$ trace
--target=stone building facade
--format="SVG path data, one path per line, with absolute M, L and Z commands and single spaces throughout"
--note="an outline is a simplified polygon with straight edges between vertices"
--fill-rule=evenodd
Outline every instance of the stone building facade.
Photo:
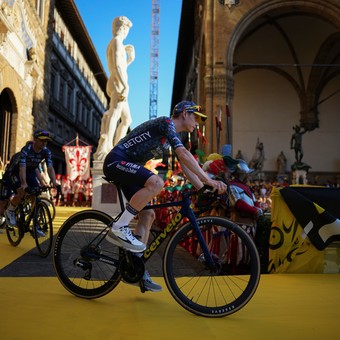
M 199 137 L 193 145 L 207 153 L 220 152 L 223 144 L 231 144 L 233 156 L 240 150 L 246 161 L 250 161 L 255 151 L 255 147 L 258 139 L 263 143 L 265 152 L 264 172 L 275 175 L 277 168 L 277 157 L 282 150 L 287 158 L 287 169 L 294 163 L 294 152 L 290 147 L 290 141 L 296 125 L 307 131 L 303 136 L 304 162 L 311 166 L 311 174 L 337 176 L 340 172 L 340 156 L 337 146 L 340 142 L 340 126 L 338 122 L 338 108 L 340 104 L 340 31 L 340 3 L 336 0 L 295 0 L 250 0 L 244 1 L 208 0 L 183 0 L 173 89 L 172 106 L 182 99 L 191 99 L 201 104 L 209 117 L 202 129 L 208 142 L 204 145 Z
M 53 17 L 51 50 L 50 59 L 51 63 L 50 68 L 49 108 L 48 129 L 54 132 L 55 136 L 51 149 L 59 173 L 66 173 L 64 166 L 64 157 L 62 146 L 68 143 L 75 146 L 75 139 L 92 146 L 94 152 L 98 143 L 100 132 L 101 117 L 107 108 L 109 101 L 106 91 L 107 76 L 90 39 L 73 0 L 56 0 Z
M 32 132 L 34 128 L 47 126 L 48 98 L 46 74 L 45 70 L 48 45 L 46 43 L 51 17 L 50 3 L 42 1 L 29 1 L 19 0 L 15 1 L 1 0 L 0 6 L 0 122 L 1 139 L 0 144 L 0 156 L 3 163 L 7 160 L 24 145 L 26 141 L 32 139 Z
M 65 163 L 62 146 L 78 138 L 86 144 L 96 147 L 99 137 L 101 117 L 108 104 L 106 89 L 107 76 L 91 41 L 73 0 L 0 0 L 0 154 L 2 165 L 16 152 L 20 150 L 28 140 L 32 140 L 33 130 L 41 128 L 50 130 L 54 140 L 48 144 L 54 156 L 54 162 L 57 173 L 65 173 Z

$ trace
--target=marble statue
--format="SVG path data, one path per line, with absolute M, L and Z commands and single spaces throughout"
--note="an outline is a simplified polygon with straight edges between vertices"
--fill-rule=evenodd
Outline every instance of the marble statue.
M 249 167 L 255 169 L 255 173 L 261 172 L 263 168 L 263 164 L 265 159 L 264 152 L 264 146 L 262 142 L 261 143 L 258 137 L 257 142 L 255 152 L 249 164 Z
M 279 175 L 284 175 L 286 173 L 287 159 L 283 151 L 281 151 L 277 158 L 277 170 Z
M 132 26 L 132 22 L 125 16 L 119 16 L 114 19 L 112 25 L 112 31 L 113 37 L 109 43 L 106 53 L 110 75 L 107 83 L 106 90 L 110 98 L 109 109 L 103 115 L 101 124 L 100 137 L 96 153 L 94 155 L 94 160 L 103 160 L 108 153 L 119 140 L 126 135 L 128 129 L 132 121 L 128 100 L 128 96 L 129 90 L 127 68 L 135 59 L 135 51 L 133 45 L 124 45 L 123 42 Z
M 235 159 L 243 159 L 244 161 L 244 157 L 241 151 L 242 150 L 238 150 L 237 155 L 236 153 Z

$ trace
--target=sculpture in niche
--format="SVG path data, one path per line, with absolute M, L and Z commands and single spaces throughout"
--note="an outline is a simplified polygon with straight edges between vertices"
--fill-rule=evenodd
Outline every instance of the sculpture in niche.
M 277 158 L 277 169 L 278 175 L 284 175 L 286 172 L 287 159 L 283 151 L 281 151 Z
M 264 146 L 262 142 L 261 143 L 258 137 L 257 139 L 256 150 L 249 164 L 249 167 L 255 169 L 254 174 L 262 171 L 263 165 L 265 159 L 264 154 Z
M 238 150 L 237 155 L 236 153 L 235 159 L 243 159 L 244 161 L 244 157 L 241 150 Z
M 125 16 L 119 16 L 114 19 L 112 25 L 112 32 L 113 36 L 107 48 L 106 54 L 110 75 L 107 83 L 106 90 L 110 98 L 109 109 L 103 115 L 101 124 L 100 137 L 96 153 L 94 155 L 95 160 L 104 160 L 105 157 L 112 148 L 121 138 L 125 136 L 129 127 L 132 122 L 128 100 L 128 96 L 129 90 L 127 68 L 135 59 L 135 51 L 133 45 L 124 45 L 123 42 L 127 36 L 133 23 Z

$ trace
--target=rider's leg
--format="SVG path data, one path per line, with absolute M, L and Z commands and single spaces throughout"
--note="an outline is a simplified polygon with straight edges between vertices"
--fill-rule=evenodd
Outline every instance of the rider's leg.
M 149 237 L 149 236 L 152 225 L 155 218 L 155 212 L 152 210 L 143 210 L 139 212 L 137 225 L 135 229 L 135 234 L 139 236 L 140 237 L 140 241 L 147 245 Z
M 17 192 L 10 200 L 7 208 L 4 214 L 8 225 L 12 227 L 14 227 L 16 224 L 15 210 L 18 205 L 21 201 L 23 197 L 24 193 L 24 189 L 23 188 L 19 188 L 17 191 Z
M 153 222 L 155 218 L 155 212 L 152 210 L 141 210 L 138 215 L 138 222 L 135 231 L 136 236 L 145 244 L 147 244 L 150 232 Z M 148 271 L 145 270 L 142 280 L 143 288 L 148 291 L 157 292 L 162 291 L 162 286 L 153 281 Z M 143 252 L 135 254 L 138 256 L 142 256 Z
M 10 201 L 10 206 L 11 204 L 14 208 L 14 209 L 18 206 L 22 199 L 24 195 L 24 190 L 23 188 L 19 188 L 17 191 L 17 194 L 16 194 L 12 197 Z
M 129 202 L 127 203 L 126 208 L 120 217 L 113 225 L 107 236 L 107 240 L 112 243 L 125 248 L 133 252 L 139 252 L 144 251 L 146 247 L 144 243 L 135 238 L 131 232 L 129 225 L 131 221 L 153 198 L 161 192 L 164 184 L 163 180 L 149 170 L 139 165 L 133 163 L 126 159 L 123 159 L 119 153 L 110 152 L 105 159 L 103 169 L 105 176 L 110 179 L 122 184 L 122 188 L 125 196 Z
M 130 200 L 128 204 L 128 208 L 124 211 L 122 215 L 114 225 L 116 227 L 124 226 L 128 225 L 131 221 L 152 199 L 160 193 L 164 185 L 163 181 L 160 177 L 156 175 L 151 175 L 153 176 L 149 177 L 145 183 L 145 186 L 134 194 Z
M 163 180 L 156 175 L 152 174 L 146 181 L 143 188 L 139 190 L 132 196 L 131 200 L 127 203 L 126 208 L 123 213 L 118 220 L 112 227 L 107 236 L 107 240 L 112 243 L 118 245 L 122 246 L 127 249 L 133 252 L 141 252 L 145 250 L 146 246 L 145 244 L 134 237 L 128 225 L 131 221 L 139 212 L 152 198 L 160 193 L 164 184 Z

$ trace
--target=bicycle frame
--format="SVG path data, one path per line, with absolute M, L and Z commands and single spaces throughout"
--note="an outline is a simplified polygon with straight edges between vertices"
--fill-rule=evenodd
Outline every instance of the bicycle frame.
M 187 217 L 192 225 L 195 234 L 201 247 L 206 262 L 212 270 L 216 267 L 200 229 L 194 212 L 191 208 L 191 199 L 189 198 L 193 193 L 188 193 L 183 193 L 183 199 L 177 201 L 146 206 L 142 210 L 158 209 L 167 207 L 180 206 L 181 208 L 162 232 L 157 236 L 154 239 L 148 247 L 143 253 L 142 259 L 145 264 L 150 259 L 153 254 L 169 236 L 173 230 L 181 227 L 181 223 L 184 218 Z M 90 247 L 87 247 L 84 251 L 82 255 L 92 257 L 99 261 L 107 263 L 116 266 L 118 263 L 109 256 L 103 254 L 97 255 L 93 253 Z M 91 241 L 90 245 L 92 245 L 98 240 L 98 244 L 104 239 L 111 225 L 108 225 L 96 238 Z M 121 189 L 117 187 L 118 194 L 119 198 L 122 197 Z M 111 222 L 113 222 L 118 219 L 121 213 Z M 131 252 L 125 250 L 128 254 Z M 121 208 L 123 205 L 121 200 L 121 202 Z M 90 253 L 87 254 L 88 250 Z
M 28 231 L 33 237 L 33 232 L 32 228 L 30 228 L 31 221 L 35 219 L 37 214 L 37 204 L 40 200 L 40 198 L 34 195 L 29 194 L 28 196 L 23 199 L 25 200 L 18 205 L 20 206 L 21 204 L 23 211 L 26 203 L 27 204 L 28 204 L 27 199 L 32 204 L 32 208 L 31 206 L 28 217 L 23 219 L 23 230 L 22 230 L 24 233 Z
M 43 188 L 43 189 L 39 187 L 40 188 L 33 188 L 33 190 L 26 192 L 25 195 L 22 200 L 18 206 L 18 209 L 21 205 L 23 212 L 26 204 L 31 204 L 32 206 L 30 208 L 28 216 L 25 213 L 22 220 L 23 224 L 21 227 L 24 236 L 25 232 L 29 232 L 34 237 L 33 230 L 30 226 L 30 225 L 33 220 L 34 222 L 37 217 L 37 208 L 38 204 L 41 200 L 40 196 L 39 198 L 40 193 L 49 187 Z
M 174 230 L 181 226 L 181 223 L 184 218 L 187 217 L 192 225 L 193 225 L 193 229 L 200 245 L 202 249 L 205 259 L 209 265 L 209 267 L 213 269 L 215 265 L 208 248 L 198 224 L 194 212 L 190 206 L 191 204 L 190 193 L 183 193 L 183 199 L 179 201 L 172 202 L 152 205 L 146 206 L 143 210 L 157 209 L 162 208 L 176 206 L 180 206 L 181 208 L 162 232 L 153 240 L 148 248 L 144 251 L 142 257 L 145 263 L 159 247 L 163 242 L 170 234 Z

